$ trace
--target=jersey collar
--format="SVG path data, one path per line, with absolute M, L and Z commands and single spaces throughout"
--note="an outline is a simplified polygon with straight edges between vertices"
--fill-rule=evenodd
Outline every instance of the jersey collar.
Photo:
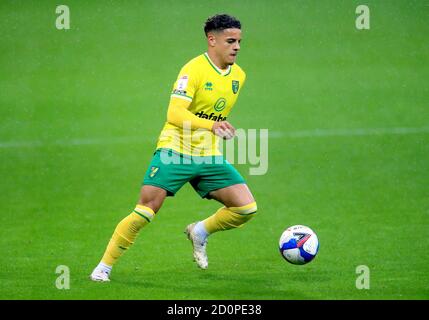
M 223 76 L 227 76 L 231 71 L 231 67 L 230 64 L 226 70 L 222 70 L 215 65 L 209 57 L 207 52 L 205 52 L 204 55 L 207 60 L 209 63 L 217 73 Z

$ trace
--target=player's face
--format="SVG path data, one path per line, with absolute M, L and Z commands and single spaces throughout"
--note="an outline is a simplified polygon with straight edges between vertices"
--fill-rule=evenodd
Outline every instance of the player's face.
M 241 30 L 236 28 L 229 28 L 215 34 L 214 47 L 217 55 L 222 61 L 226 65 L 230 65 L 234 64 L 238 53 L 240 49 L 241 35 Z

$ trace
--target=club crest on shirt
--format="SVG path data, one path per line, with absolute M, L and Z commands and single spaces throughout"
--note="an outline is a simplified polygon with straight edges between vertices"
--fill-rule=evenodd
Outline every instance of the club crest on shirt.
M 150 178 L 152 178 L 156 175 L 159 170 L 159 167 L 152 166 L 150 170 L 151 170 L 150 174 L 149 175 Z
M 238 92 L 239 88 L 239 81 L 235 80 L 232 80 L 232 90 L 235 95 Z

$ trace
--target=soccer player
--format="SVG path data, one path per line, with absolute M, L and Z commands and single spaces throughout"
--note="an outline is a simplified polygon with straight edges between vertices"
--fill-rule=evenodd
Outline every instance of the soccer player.
M 133 211 L 118 224 L 99 264 L 92 272 L 90 279 L 96 281 L 108 281 L 113 266 L 121 255 L 133 244 L 140 230 L 152 221 L 167 196 L 173 196 L 185 183 L 190 182 L 195 191 L 203 198 L 215 199 L 224 205 L 205 220 L 192 223 L 186 227 L 185 232 L 193 247 L 193 257 L 198 266 L 202 269 L 208 268 L 208 260 L 206 250 L 207 238 L 213 233 L 239 227 L 251 219 L 257 211 L 256 202 L 244 179 L 232 165 L 226 161 L 219 150 L 219 139 L 230 139 L 234 137 L 235 129 L 226 119 L 234 105 L 246 79 L 244 71 L 235 62 L 240 49 L 241 33 L 241 22 L 234 17 L 224 14 L 209 17 L 204 27 L 208 45 L 207 52 L 189 61 L 181 70 L 173 87 L 167 113 L 167 120 L 159 137 L 156 150 L 144 178 L 138 203 Z

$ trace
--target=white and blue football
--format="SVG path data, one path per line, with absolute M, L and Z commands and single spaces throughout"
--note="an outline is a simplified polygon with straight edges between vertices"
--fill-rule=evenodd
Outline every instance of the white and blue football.
M 296 225 L 288 228 L 283 232 L 280 238 L 279 242 L 279 246 L 280 252 L 283 258 L 287 261 L 293 264 L 302 265 L 307 263 L 313 260 L 317 254 L 319 249 L 319 243 L 318 238 L 316 234 L 313 230 L 306 226 L 300 225 Z

